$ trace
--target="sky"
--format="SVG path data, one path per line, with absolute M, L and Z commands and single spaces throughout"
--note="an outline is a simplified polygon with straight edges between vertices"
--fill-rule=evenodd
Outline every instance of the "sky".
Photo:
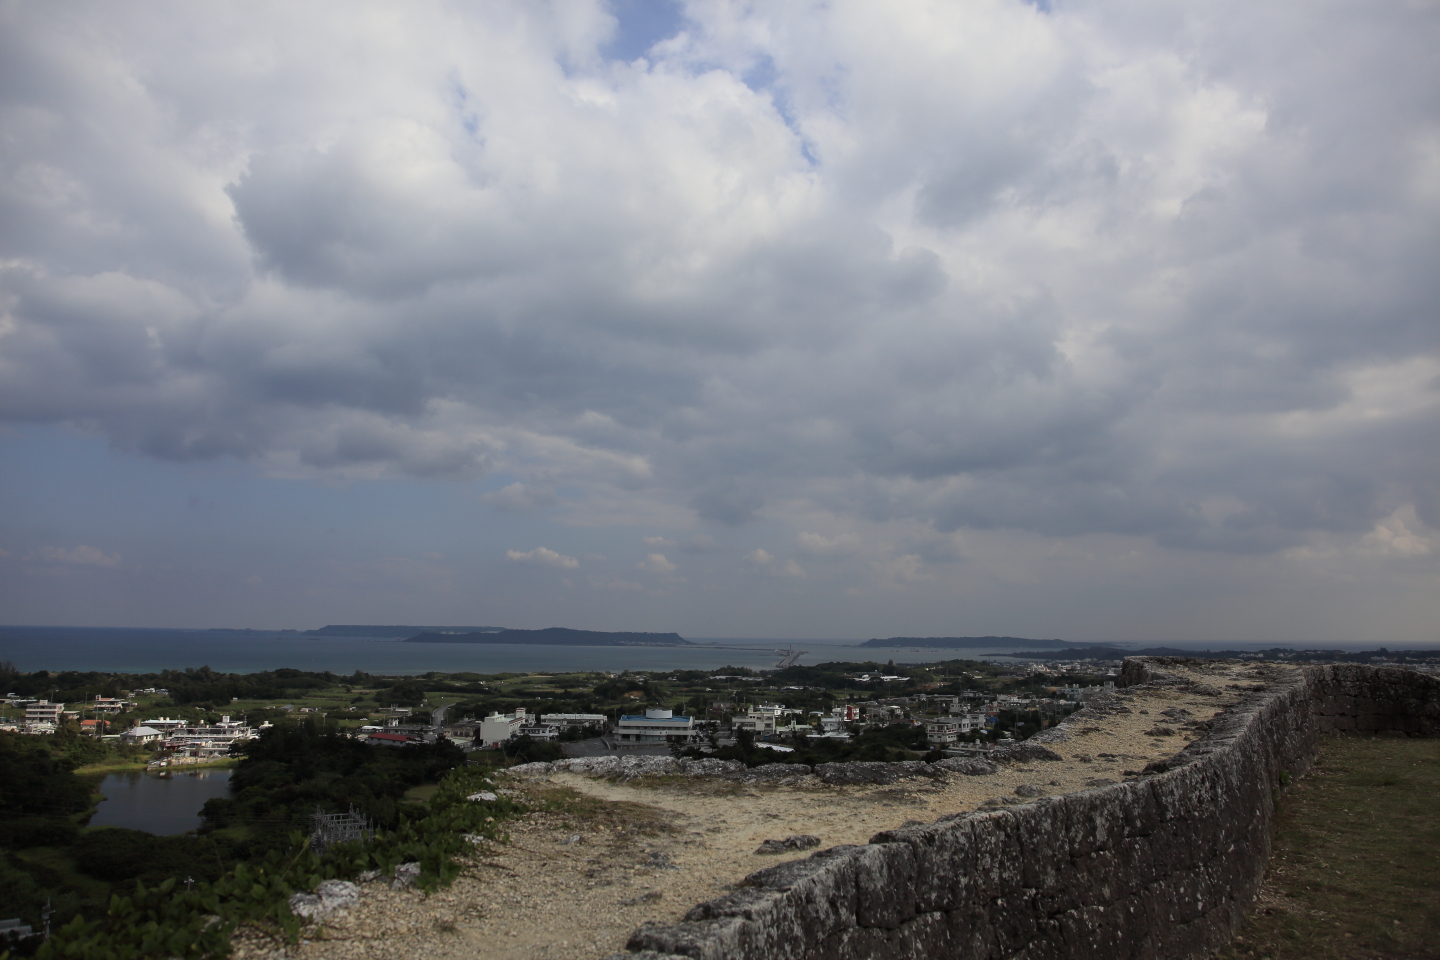
M 790 3 L 619 1 L 110 3 L 0 3 L 0 623 L 50 625 L 316 627 L 329 623 L 421 623 L 669 631 L 697 637 L 832 638 L 997 634 L 1077 640 L 1440 643 L 1440 8 L 1429 2 L 1004 0 Z

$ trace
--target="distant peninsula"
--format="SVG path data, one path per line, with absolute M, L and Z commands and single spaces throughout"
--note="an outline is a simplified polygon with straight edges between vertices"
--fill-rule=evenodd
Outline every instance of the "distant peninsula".
M 1036 647 L 1051 648 L 1056 645 L 1069 646 L 1069 642 L 1057 639 L 1041 640 L 1012 637 L 992 636 L 981 637 L 894 637 L 886 639 L 870 639 L 858 645 L 862 647 L 879 648 L 906 648 L 910 647 L 943 649 L 950 648 L 1018 647 Z
M 462 633 L 440 632 L 429 630 L 407 638 L 406 643 L 463 643 L 596 646 L 670 646 L 693 645 L 676 633 L 607 632 L 571 629 L 558 627 L 533 630 L 511 629 Z
M 369 638 L 405 638 L 426 632 L 450 634 L 486 633 L 501 632 L 506 628 L 481 626 L 427 626 L 405 625 L 328 625 L 322 628 L 305 631 L 306 635 L 328 637 Z

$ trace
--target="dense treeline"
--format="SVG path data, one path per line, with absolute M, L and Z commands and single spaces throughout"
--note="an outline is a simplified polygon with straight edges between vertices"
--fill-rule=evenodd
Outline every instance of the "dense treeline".
M 450 741 L 396 748 L 373 746 L 345 735 L 333 724 L 308 718 L 268 728 L 256 739 L 235 745 L 244 757 L 231 776 L 232 797 L 212 799 L 203 807 L 204 833 L 230 826 L 244 826 L 255 844 L 282 843 L 287 831 L 303 826 L 318 808 L 327 812 L 348 810 L 351 805 L 383 827 L 395 827 L 404 808 L 402 797 L 410 787 L 439 780 L 445 772 L 464 762 L 462 750 Z

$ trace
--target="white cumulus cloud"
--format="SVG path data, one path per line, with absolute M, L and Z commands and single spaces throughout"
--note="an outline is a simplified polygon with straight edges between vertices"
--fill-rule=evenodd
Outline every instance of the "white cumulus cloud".
M 564 555 L 542 546 L 528 551 L 506 550 L 506 560 L 513 562 L 532 563 L 563 568 L 575 568 L 579 566 L 579 561 L 573 557 Z

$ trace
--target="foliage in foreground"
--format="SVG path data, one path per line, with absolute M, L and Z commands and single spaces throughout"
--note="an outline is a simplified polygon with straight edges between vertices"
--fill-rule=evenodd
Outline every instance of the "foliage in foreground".
M 113 896 L 104 917 L 78 917 L 61 928 L 35 955 L 42 960 L 133 960 L 161 956 L 200 960 L 229 956 L 231 934 L 240 923 L 261 925 L 292 942 L 298 938 L 302 921 L 291 913 L 287 900 L 296 891 L 311 891 L 325 879 L 352 879 L 370 870 L 390 875 L 398 864 L 418 862 L 422 869 L 416 884 L 428 892 L 453 881 L 462 869 L 460 857 L 472 847 L 472 837 L 496 838 L 504 821 L 525 809 L 502 796 L 494 801 L 471 801 L 466 798 L 487 786 L 486 770 L 469 767 L 455 770 L 445 777 L 425 816 L 413 819 L 402 817 L 396 829 L 382 831 L 368 843 L 341 844 L 319 856 L 299 833 L 291 833 L 292 851 L 271 850 L 258 860 L 240 864 L 214 882 L 179 888 L 173 878 L 151 888 L 138 882 L 132 896 Z

